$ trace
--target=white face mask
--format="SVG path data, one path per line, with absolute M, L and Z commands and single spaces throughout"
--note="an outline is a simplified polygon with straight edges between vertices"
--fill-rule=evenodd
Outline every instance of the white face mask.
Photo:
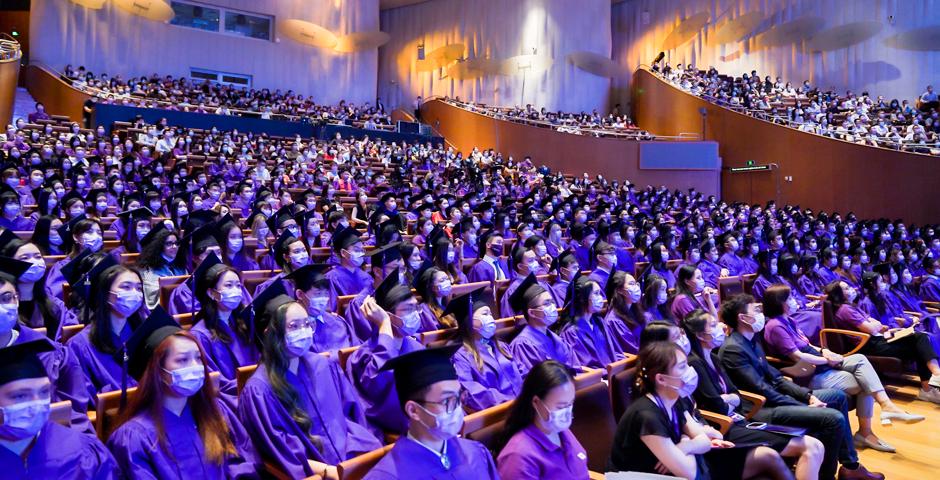
M 294 356 L 301 356 L 311 349 L 313 342 L 313 330 L 309 327 L 305 327 L 285 333 L 285 339 L 286 347 L 290 354 Z
M 360 252 L 349 252 L 349 260 L 351 264 L 355 267 L 359 267 L 363 264 L 364 260 L 364 253 Z
M 308 264 L 309 257 L 308 253 L 306 251 L 294 254 L 291 254 L 289 257 L 291 260 L 292 265 L 296 268 L 301 267 Z
M 97 252 L 101 249 L 103 245 L 103 241 L 101 235 L 96 233 L 87 232 L 80 236 L 83 247 L 90 249 L 93 253 Z
M 690 342 L 687 336 L 684 332 L 680 332 L 679 339 L 678 337 L 677 343 L 686 355 L 690 354 L 691 348 Z
M 631 285 L 627 287 L 627 291 L 630 301 L 634 303 L 639 301 L 642 293 L 641 289 L 639 285 Z
M 763 313 L 758 313 L 754 315 L 752 323 L 748 323 L 755 334 L 763 330 L 765 323 L 765 317 Z
M 18 321 L 18 305 L 17 301 L 12 303 L 0 304 L 0 334 L 5 334 L 11 331 Z
M 455 252 L 451 251 L 448 251 L 446 255 L 446 259 L 448 263 L 452 263 L 454 261 L 455 257 Z
M 557 321 L 558 317 L 558 313 L 557 309 L 553 308 L 541 309 L 532 309 L 541 313 L 535 317 L 540 319 L 544 322 L 546 326 L 551 326 Z
M 243 299 L 242 290 L 236 286 L 219 291 L 220 298 L 219 303 L 230 310 L 234 310 L 241 305 Z
M 662 305 L 666 303 L 668 299 L 668 292 L 662 292 L 662 291 L 657 294 L 657 305 Z
M 570 428 L 573 420 L 573 405 L 557 410 L 548 410 L 544 405 L 541 407 L 548 411 L 548 418 L 543 418 L 541 411 L 537 412 L 540 418 L 552 433 L 559 433 Z
M 401 321 L 401 325 L 398 327 L 405 336 L 412 336 L 417 333 L 421 325 L 419 313 L 416 311 L 408 315 L 403 317 L 394 316 Z
M 443 412 L 439 414 L 432 413 L 419 404 L 419 407 L 435 419 L 435 424 L 431 426 L 421 422 L 430 432 L 434 436 L 441 440 L 446 440 L 455 437 L 460 431 L 463 425 L 464 417 L 464 413 L 463 408 L 459 405 L 451 412 Z
M 478 334 L 484 339 L 488 340 L 494 336 L 496 329 L 496 322 L 492 315 L 487 315 L 480 318 L 481 325 L 477 330 Z
M 143 301 L 143 296 L 142 292 L 134 290 L 135 291 L 125 291 L 113 292 L 116 298 L 111 305 L 114 309 L 124 317 L 128 317 L 139 309 Z
M 228 239 L 228 245 L 230 252 L 235 253 L 240 252 L 243 246 L 243 238 L 238 238 L 234 239 Z
M 18 403 L 0 408 L 3 422 L 0 426 L 0 438 L 11 440 L 21 440 L 36 436 L 48 420 L 51 409 L 50 399 L 42 399 L 33 401 Z
M 178 395 L 184 397 L 189 397 L 195 394 L 202 388 L 205 378 L 205 368 L 202 364 L 198 364 L 173 370 L 163 370 L 171 375 L 168 384 L 172 391 Z

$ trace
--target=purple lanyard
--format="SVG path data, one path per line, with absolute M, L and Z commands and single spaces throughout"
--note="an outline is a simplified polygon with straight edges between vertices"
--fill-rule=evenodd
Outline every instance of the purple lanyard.
M 681 438 L 681 434 L 679 422 L 678 415 L 675 404 L 673 405 L 672 412 L 672 416 L 670 416 L 670 412 L 666 408 L 659 396 L 654 393 L 652 395 L 657 405 L 667 416 L 669 418 L 673 428 L 676 438 Z
M 706 367 L 710 369 L 715 375 L 718 380 L 721 390 L 722 394 L 727 394 L 727 387 L 726 383 L 723 379 L 721 373 L 717 368 L 713 368 L 706 363 Z

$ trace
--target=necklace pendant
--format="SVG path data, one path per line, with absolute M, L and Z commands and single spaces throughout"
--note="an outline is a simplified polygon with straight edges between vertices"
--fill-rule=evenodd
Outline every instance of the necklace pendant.
M 449 459 L 448 455 L 444 454 L 445 455 L 441 455 L 440 459 L 442 465 L 445 470 L 449 470 L 451 466 L 451 463 Z

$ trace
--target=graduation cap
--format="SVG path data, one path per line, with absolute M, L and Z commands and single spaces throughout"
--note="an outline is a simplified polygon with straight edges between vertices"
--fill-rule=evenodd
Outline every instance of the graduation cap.
M 317 195 L 316 191 L 311 188 L 307 188 L 307 189 L 293 196 L 294 201 L 299 203 L 303 203 L 308 195 L 316 197 Z
M 892 269 L 892 266 L 888 263 L 880 263 L 872 266 L 872 271 L 884 276 L 889 276 Z
M 127 371 L 130 376 L 139 381 L 143 375 L 150 360 L 161 343 L 168 337 L 183 330 L 180 326 L 161 306 L 157 306 L 150 314 L 148 318 L 137 327 L 125 344 L 125 350 L 128 358 L 127 365 Z
M 283 223 L 294 218 L 293 211 L 290 205 L 286 205 L 278 210 L 267 219 L 266 223 L 272 233 L 276 233 L 279 226 Z
M 218 214 L 212 210 L 197 210 L 188 214 L 182 219 L 181 224 L 182 229 L 187 232 L 191 232 L 196 229 L 203 226 L 209 225 L 214 223 L 218 217 Z
M 482 213 L 486 211 L 490 210 L 494 208 L 494 206 L 493 202 L 489 201 L 484 201 L 477 205 L 476 212 Z
M 401 246 L 402 242 L 393 242 L 372 250 L 366 254 L 371 258 L 371 267 L 380 267 L 384 268 L 386 264 L 393 262 L 402 258 L 399 247 Z
M 10 257 L 0 256 L 0 274 L 4 274 L 16 279 L 23 275 L 30 267 L 32 263 L 19 260 Z
M 77 190 L 70 190 L 61 198 L 61 205 L 65 206 L 71 200 L 77 200 L 81 202 L 84 208 L 84 199 L 81 195 Z
M 249 323 L 252 333 L 250 338 L 256 338 L 260 342 L 267 326 L 267 322 L 269 317 L 268 313 L 272 312 L 281 305 L 294 301 L 289 295 L 282 280 L 278 279 L 270 284 L 267 288 L 257 293 L 255 297 L 252 301 L 249 308 L 243 309 L 241 316 Z
M 229 214 L 227 214 L 215 221 L 213 225 L 213 231 L 219 244 L 222 245 L 227 242 L 228 234 L 228 230 L 233 226 L 237 227 L 238 225 L 234 218 Z
M 210 246 L 217 246 L 219 243 L 215 236 L 215 226 L 213 222 L 212 224 L 203 225 L 190 232 L 182 239 L 182 243 L 187 246 L 191 245 L 193 250 L 199 250 L 203 251 Z
M 20 240 L 19 238 L 11 229 L 5 228 L 0 234 L 0 251 L 4 250 L 6 247 L 15 241 Z
M 331 239 L 332 247 L 335 252 L 339 252 L 343 249 L 345 249 L 357 243 L 361 242 L 359 233 L 354 227 L 346 227 L 334 232 L 334 233 Z
M 72 236 L 72 231 L 79 222 L 87 218 L 85 214 L 80 214 L 65 223 L 57 229 L 57 231 L 63 241 L 63 249 L 67 249 L 71 247 L 73 241 Z
M 144 247 L 148 246 L 151 243 L 156 239 L 156 237 L 160 232 L 169 230 L 165 222 L 157 222 L 147 234 L 140 240 L 140 244 Z
M 402 406 L 425 388 L 438 382 L 458 379 L 451 358 L 461 345 L 449 345 L 445 347 L 421 349 L 393 358 L 385 362 L 380 371 L 393 371 L 396 389 L 400 403 Z
M 436 269 L 432 261 L 425 260 L 419 269 L 414 273 L 413 286 L 416 291 L 423 299 L 427 300 L 431 294 L 430 289 L 430 283 L 434 274 L 440 270 Z
M 102 189 L 91 189 L 85 198 L 86 203 L 91 204 L 95 204 L 99 196 L 107 196 L 107 190 L 102 188 Z
M 542 293 L 547 291 L 539 285 L 534 274 L 529 273 L 509 298 L 511 308 L 518 312 L 522 312 L 526 310 L 530 302 L 536 297 Z
M 377 229 L 376 245 L 380 245 L 388 243 L 391 239 L 396 238 L 396 235 L 400 235 L 401 227 L 401 221 L 399 216 L 395 215 L 395 216 L 379 225 Z
M 566 307 L 571 304 L 572 301 L 578 288 L 584 285 L 585 282 L 589 281 L 589 278 L 582 275 L 580 271 L 579 271 L 574 274 L 572 279 L 566 288 L 564 301 Z M 605 290 L 606 284 L 605 286 L 601 286 L 602 290 Z
M 465 217 L 467 218 L 462 219 L 460 223 L 455 227 L 454 232 L 457 235 L 461 235 L 473 229 L 473 223 L 474 217 L 470 216 Z
M 81 278 L 83 272 L 79 271 L 78 267 L 84 259 L 93 254 L 90 249 L 84 249 L 80 254 L 64 265 L 60 270 L 63 276 L 68 282 L 70 285 L 75 286 Z
M 328 288 L 328 279 L 325 274 L 333 266 L 328 264 L 308 264 L 297 269 L 285 276 L 285 278 L 292 280 L 297 288 L 303 291 L 307 291 L 318 285 Z
M 0 348 L 0 365 L 4 365 L 0 370 L 0 386 L 5 385 L 13 381 L 25 379 L 41 378 L 49 376 L 46 369 L 39 357 L 40 354 L 54 350 L 53 343 L 46 339 L 38 339 L 29 342 L 17 343 L 7 347 Z
M 192 291 L 193 294 L 198 296 L 203 294 L 209 287 L 208 282 L 208 271 L 214 266 L 222 263 L 218 256 L 214 253 L 209 253 L 205 259 L 201 262 L 192 275 L 195 283 L 195 287 Z
M 139 221 L 148 220 L 155 216 L 149 208 L 143 207 L 137 208 L 117 213 L 117 217 L 121 218 L 126 228 L 131 228 L 132 225 Z
M 490 306 L 483 293 L 487 287 L 483 286 L 450 300 L 441 317 L 452 314 L 458 323 L 462 324 L 467 323 L 472 324 L 472 316 L 474 311 L 485 306 Z
M 599 255 L 604 254 L 600 252 L 612 252 L 616 249 L 612 245 L 602 240 L 600 236 L 599 235 L 591 247 L 591 257 L 594 258 Z
M 550 267 L 550 269 L 560 273 L 561 264 L 566 263 L 569 257 L 575 257 L 573 252 L 569 247 L 553 258 Z
M 271 249 L 274 255 L 275 261 L 280 265 L 281 259 L 286 247 L 290 244 L 300 240 L 292 234 L 289 230 L 285 230 L 275 241 L 272 246 Z
M 413 296 L 410 287 L 400 283 L 400 267 L 387 275 L 375 290 L 374 295 L 376 301 L 380 307 L 387 311 L 392 311 L 397 304 Z
M 396 199 L 400 196 L 399 195 L 393 192 L 389 191 L 385 193 L 379 198 L 379 200 L 384 206 L 384 203 L 388 201 L 390 199 Z

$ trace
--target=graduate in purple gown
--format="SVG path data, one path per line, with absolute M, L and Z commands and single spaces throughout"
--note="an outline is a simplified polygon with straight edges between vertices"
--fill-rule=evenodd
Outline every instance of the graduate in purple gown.
M 513 294 L 519 287 L 529 274 L 538 275 L 540 264 L 534 250 L 527 250 L 516 245 L 513 249 L 511 257 L 512 259 L 511 265 L 516 275 L 509 284 L 502 297 L 499 314 L 501 318 L 505 318 L 515 316 L 523 313 L 514 309 L 510 300 Z M 537 280 L 540 286 L 551 295 L 557 304 L 562 304 L 561 300 L 554 297 L 554 290 L 546 283 L 542 280 Z
M 643 279 L 644 285 L 650 275 L 657 275 L 666 281 L 668 289 L 676 286 L 676 278 L 672 271 L 667 267 L 667 262 L 670 257 L 669 251 L 666 245 L 658 241 L 651 245 L 649 250 L 650 260 L 649 266 L 640 274 Z
M 0 470 L 5 478 L 30 479 L 84 479 L 107 480 L 119 478 L 120 473 L 113 457 L 96 436 L 82 433 L 54 422 L 49 419 L 55 388 L 40 358 L 43 354 L 51 354 L 55 347 L 44 338 L 0 349 L 0 412 L 4 422 L 0 427 Z
M 457 323 L 453 316 L 444 312 L 451 298 L 452 285 L 448 274 L 427 262 L 422 269 L 418 270 L 418 274 L 413 286 L 422 300 L 419 304 L 419 314 L 421 318 L 421 332 L 456 327 Z
M 366 416 L 371 426 L 376 430 L 401 434 L 407 430 L 407 421 L 399 406 L 393 378 L 389 372 L 381 371 L 386 362 L 400 355 L 425 348 L 414 337 L 420 327 L 417 303 L 408 285 L 401 285 L 398 268 L 383 280 L 373 295 L 366 297 L 360 308 L 364 317 L 374 326 L 372 336 L 350 355 L 347 370 L 366 409 Z
M 552 294 L 553 298 L 564 299 L 569 285 L 575 275 L 581 271 L 581 269 L 576 258 L 571 250 L 569 249 L 563 251 L 557 256 L 553 262 L 552 269 L 556 274 L 555 282 L 551 286 Z
M 45 328 L 47 337 L 58 341 L 63 326 L 78 324 L 77 318 L 69 312 L 62 300 L 46 295 L 45 288 L 46 265 L 40 250 L 34 243 L 24 241 L 18 238 L 9 230 L 4 230 L 0 235 L 0 255 L 3 255 L 0 270 L 7 272 L 22 271 L 22 274 L 16 276 L 19 305 L 18 315 L 20 323 L 31 328 Z
M 245 291 L 237 271 L 231 267 L 222 263 L 214 253 L 210 253 L 208 257 L 200 263 L 194 274 L 198 302 L 201 306 L 194 316 L 195 323 L 190 331 L 203 350 L 209 370 L 220 373 L 220 391 L 233 397 L 237 395 L 237 368 L 257 364 L 260 355 L 251 336 L 251 321 L 242 314 L 249 299 Z
M 505 261 L 501 258 L 504 253 L 504 240 L 501 234 L 496 230 L 488 230 L 480 234 L 479 242 L 480 244 L 480 251 L 483 255 L 478 262 L 474 264 L 469 273 L 468 278 L 468 282 L 475 282 L 486 281 L 491 282 L 509 279 L 509 268 Z
M 926 257 L 923 263 L 925 274 L 919 290 L 919 295 L 922 301 L 940 302 L 940 259 L 936 258 Z
M 370 252 L 372 262 L 370 266 L 372 283 L 348 302 L 344 313 L 344 317 L 348 323 L 352 325 L 360 343 L 372 338 L 374 327 L 370 321 L 363 313 L 361 308 L 366 298 L 374 293 L 375 289 L 373 285 L 378 286 L 393 272 L 397 272 L 399 280 L 402 285 L 408 285 L 403 276 L 404 272 L 403 262 L 400 249 L 396 247 L 398 241 L 393 244 L 380 246 Z M 419 331 L 424 331 L 425 326 L 423 323 Z
M 498 470 L 501 478 L 524 480 L 559 479 L 585 480 L 589 478 L 587 452 L 570 430 L 575 393 L 574 379 L 565 365 L 550 360 L 537 364 L 526 378 L 521 391 L 507 417 L 506 425 L 496 446 Z
M 453 242 L 449 239 L 442 229 L 437 226 L 429 238 L 427 243 L 430 245 L 429 254 L 429 259 L 437 268 L 446 272 L 450 278 L 452 284 L 459 284 L 468 283 L 468 278 L 463 272 L 461 267 L 462 263 L 462 255 L 458 254 L 461 250 L 463 241 L 459 239 Z
M 210 255 L 217 259 L 221 257 L 222 251 L 214 234 L 215 230 L 214 224 L 208 224 L 198 228 L 182 239 L 181 248 L 187 257 L 192 252 L 190 260 L 195 272 Z M 169 300 L 168 312 L 172 315 L 187 313 L 196 314 L 201 307 L 199 295 L 193 296 L 193 283 L 195 274 L 172 289 Z M 248 297 L 248 292 L 244 291 L 246 298 Z
M 772 285 L 783 283 L 779 275 L 779 263 L 778 254 L 773 251 L 763 251 L 758 254 L 758 259 L 759 267 L 755 281 L 752 287 L 752 294 L 759 302 L 762 298 L 763 292 Z
M 453 315 L 457 322 L 457 334 L 455 342 L 462 345 L 452 358 L 461 386 L 466 393 L 464 400 L 468 408 L 479 411 L 513 399 L 519 392 L 522 383 L 522 379 L 510 355 L 508 345 L 494 337 L 496 330 L 496 322 L 484 293 L 486 287 L 482 287 L 453 299 L 448 306 L 446 312 Z
M 194 337 L 180 328 L 162 308 L 158 307 L 127 342 L 128 364 L 127 371 L 139 384 L 136 393 L 130 397 L 117 428 L 110 435 L 107 444 L 127 478 L 178 479 L 201 478 L 209 479 L 258 478 L 263 466 L 247 432 L 233 412 L 219 398 L 215 387 L 209 376 L 204 353 Z
M 381 447 L 381 443 L 368 428 L 357 394 L 335 359 L 329 359 L 312 351 L 314 328 L 313 322 L 304 306 L 283 294 L 271 297 L 277 288 L 273 287 L 255 301 L 257 329 L 263 329 L 263 350 L 261 363 L 246 384 L 239 397 L 239 414 L 262 456 L 293 479 L 324 472 L 311 461 L 332 465 Z
M 456 480 L 493 480 L 500 479 L 493 457 L 484 445 L 458 436 L 463 425 L 464 412 L 461 403 L 461 387 L 450 357 L 458 347 L 450 346 L 436 349 L 423 350 L 400 356 L 386 363 L 383 370 L 394 370 L 395 402 L 408 420 L 407 434 L 401 436 L 390 451 L 365 475 L 364 480 L 388 480 L 408 478 L 446 478 Z
M 738 237 L 732 234 L 724 234 L 717 240 L 722 252 L 717 263 L 723 268 L 727 269 L 729 276 L 736 276 L 749 273 L 743 259 L 738 254 L 740 247 Z
M 290 231 L 284 231 L 275 241 L 272 248 L 277 266 L 281 267 L 281 272 L 264 281 L 255 288 L 255 297 L 274 283 L 280 281 L 284 283 L 289 295 L 293 295 L 294 289 L 291 281 L 285 277 L 297 269 L 310 263 L 310 257 L 306 246 L 301 239 L 292 235 Z
M 646 318 L 640 302 L 642 291 L 639 283 L 631 274 L 624 272 L 615 272 L 610 278 L 606 287 L 607 311 L 603 321 L 607 326 L 613 337 L 615 345 L 619 351 L 635 355 L 639 349 L 639 335 L 646 323 Z
M 57 262 L 50 268 L 46 276 L 45 285 L 46 292 L 51 296 L 63 299 L 62 285 L 65 279 L 61 271 L 64 266 L 85 250 L 90 250 L 93 254 L 103 249 L 103 239 L 101 227 L 97 220 L 87 218 L 82 214 L 75 217 L 57 230 L 63 241 L 63 248 L 69 251 L 68 257 Z
M 365 251 L 358 232 L 353 227 L 347 227 L 333 234 L 332 247 L 340 262 L 338 266 L 327 273 L 327 276 L 332 283 L 334 290 L 338 296 L 355 295 L 372 286 L 373 282 L 372 278 L 361 268 L 365 259 Z
M 797 281 L 796 288 L 804 297 L 808 295 L 821 295 L 825 287 L 823 280 L 820 274 L 820 268 L 817 257 L 808 254 L 800 257 L 799 267 L 802 272 Z
M 222 250 L 222 256 L 223 262 L 243 272 L 245 271 L 258 270 L 260 267 L 253 257 L 253 251 L 245 247 L 244 236 L 242 230 L 230 215 L 226 215 L 218 220 L 215 232 L 217 240 Z
M 128 253 L 140 253 L 142 249 L 141 241 L 152 229 L 151 218 L 155 215 L 149 208 L 138 208 L 118 213 L 118 220 L 112 223 L 112 227 L 116 223 L 130 226 L 127 228 L 122 228 L 122 233 L 117 236 L 121 239 L 121 244 L 110 252 L 118 262 L 121 262 L 121 254 Z
M 137 272 L 120 265 L 113 265 L 113 258 L 107 256 L 87 274 L 91 282 L 90 298 L 83 315 L 90 323 L 77 335 L 68 342 L 67 346 L 78 361 L 84 373 L 91 407 L 96 404 L 97 394 L 121 389 L 125 380 L 133 387 L 134 379 L 124 379 L 123 370 L 124 343 L 130 338 L 133 331 L 147 314 L 143 301 L 142 282 Z
M 705 240 L 699 247 L 701 258 L 697 265 L 702 272 L 706 285 L 714 289 L 718 289 L 718 282 L 719 278 L 729 276 L 729 270 L 723 267 L 718 264 L 719 256 L 718 250 L 715 244 L 712 240 Z
M 295 286 L 295 297 L 300 304 L 304 306 L 308 314 L 313 331 L 312 351 L 318 353 L 329 353 L 334 356 L 338 350 L 356 346 L 362 343 L 351 323 L 346 319 L 326 310 L 332 296 L 332 291 L 330 283 L 324 273 L 331 266 L 323 264 L 312 264 L 297 269 L 288 276 Z
M 602 290 L 602 295 L 610 276 L 616 270 L 618 259 L 614 246 L 601 240 L 597 240 L 592 247 L 593 256 L 596 267 L 587 278 L 597 283 Z
M 597 234 L 593 227 L 578 223 L 571 227 L 571 231 L 572 245 L 574 245 L 574 254 L 582 268 L 587 269 L 591 269 L 595 266 L 590 251 L 591 247 L 597 239 Z
M 570 286 L 566 300 L 566 310 L 563 322 L 555 326 L 555 330 L 561 338 L 570 348 L 575 362 L 580 365 L 592 368 L 604 368 L 609 364 L 624 357 L 624 352 L 619 350 L 612 332 L 601 316 L 604 306 L 604 296 L 599 285 L 588 277 L 575 277 Z
M 700 308 L 712 314 L 717 315 L 715 303 L 717 292 L 713 289 L 705 285 L 704 279 L 700 270 L 690 265 L 680 267 L 678 271 L 676 289 L 669 308 L 671 319 L 678 324 L 689 312 Z
M 510 343 L 510 350 L 515 364 L 521 375 L 525 376 L 533 366 L 542 361 L 551 359 L 573 368 L 578 366 L 568 344 L 550 329 L 558 319 L 558 309 L 551 294 L 537 283 L 535 276 L 529 274 L 510 297 L 510 302 L 514 309 L 521 312 L 525 319 L 525 325 L 522 330 Z
M 820 266 L 819 271 L 819 280 L 823 287 L 839 279 L 839 275 L 835 271 L 839 264 L 839 258 L 838 254 L 833 248 L 827 247 L 822 250 L 819 259 Z
M 8 185 L 4 183 L 0 185 L 0 227 L 16 231 L 29 231 L 33 229 L 35 221 L 22 215 L 22 207 L 20 197 L 18 193 Z

